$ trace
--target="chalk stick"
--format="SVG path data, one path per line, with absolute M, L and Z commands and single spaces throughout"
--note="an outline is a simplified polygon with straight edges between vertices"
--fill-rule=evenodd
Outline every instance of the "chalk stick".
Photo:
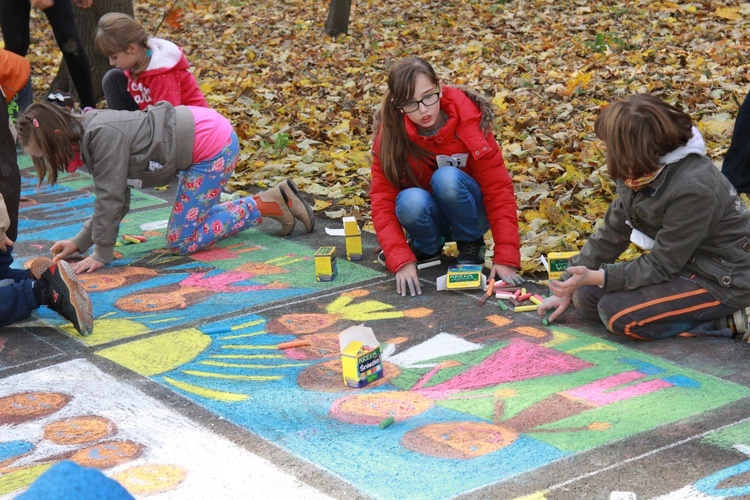
M 536 297 L 538 296 L 532 295 L 533 296 L 529 297 L 529 300 L 535 304 L 540 305 L 544 301 Z
M 550 309 L 545 316 L 542 321 L 543 324 L 545 325 L 549 325 L 553 322 L 549 320 L 550 317 L 554 311 L 554 309 Z
M 517 307 L 522 305 L 521 304 L 514 296 L 507 299 L 511 302 L 512 305 Z
M 497 292 L 494 296 L 498 299 L 508 299 L 512 297 L 516 297 L 513 294 L 505 292 Z
M 521 302 L 527 300 L 528 300 L 531 298 L 532 294 L 528 293 L 525 293 L 517 296 L 517 300 Z
M 439 260 L 430 261 L 417 264 L 417 269 L 421 270 L 424 269 L 436 266 L 440 266 L 442 262 L 438 259 Z
M 231 327 L 226 326 L 224 327 L 211 327 L 203 329 L 202 332 L 205 334 L 211 334 L 226 333 L 231 332 Z
M 123 240 L 131 243 L 138 244 L 144 242 L 145 242 L 145 238 L 142 239 L 138 237 L 130 235 L 123 235 L 122 238 Z
M 525 312 L 536 311 L 538 307 L 538 305 L 534 304 L 535 305 L 518 306 L 514 308 L 514 312 Z
M 527 291 L 526 288 L 521 288 L 521 294 L 524 295 L 528 292 Z
M 508 308 L 502 300 L 498 300 L 497 303 L 497 304 L 503 311 L 507 311 L 508 309 Z
M 378 425 L 380 429 L 384 429 L 389 426 L 395 422 L 394 418 L 391 416 L 389 416 L 378 424 Z
M 286 349 L 305 346 L 309 346 L 311 341 L 307 340 L 298 340 L 296 341 L 292 341 L 280 343 L 277 345 L 278 349 Z
M 546 298 L 544 297 L 539 294 L 534 294 L 533 296 L 537 299 L 541 301 L 542 301 Z

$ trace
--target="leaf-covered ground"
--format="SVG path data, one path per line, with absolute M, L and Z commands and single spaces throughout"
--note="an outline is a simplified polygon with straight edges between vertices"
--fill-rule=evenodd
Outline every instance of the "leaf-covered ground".
M 578 248 L 600 220 L 612 196 L 602 153 L 593 134 L 593 121 L 603 104 L 630 93 L 650 92 L 680 105 L 694 117 L 706 140 L 710 155 L 719 165 L 730 140 L 734 117 L 750 85 L 750 4 L 737 0 L 680 2 L 560 0 L 354 0 L 348 35 L 332 39 L 322 32 L 328 9 L 328 1 L 278 0 L 178 1 L 157 34 L 183 46 L 211 105 L 232 119 L 242 143 L 242 157 L 232 189 L 271 185 L 288 176 L 316 199 L 316 208 L 333 217 L 352 212 L 368 223 L 369 155 L 373 112 L 383 94 L 387 70 L 392 61 L 410 53 L 429 59 L 444 82 L 472 86 L 491 97 L 497 108 L 496 135 L 504 150 L 506 163 L 516 183 L 525 271 L 539 269 L 539 254 Z M 153 31 L 171 3 L 139 0 L 134 3 L 139 20 Z M 47 29 L 39 28 L 49 47 L 30 56 L 47 72 L 36 77 L 50 80 L 58 54 Z

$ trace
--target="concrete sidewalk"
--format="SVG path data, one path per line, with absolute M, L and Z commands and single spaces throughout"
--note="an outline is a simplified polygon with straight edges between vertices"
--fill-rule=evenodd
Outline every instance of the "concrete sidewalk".
M 27 322 L 0 330 L 0 493 L 12 499 L 49 465 L 65 457 L 101 469 L 140 498 L 405 498 L 665 499 L 750 498 L 750 344 L 704 337 L 641 343 L 612 336 L 600 325 L 582 322 L 571 311 L 554 325 L 544 326 L 535 314 L 501 310 L 492 299 L 479 308 L 480 291 L 436 292 L 435 283 L 446 265 L 421 272 L 424 295 L 404 298 L 396 295 L 393 277 L 374 261 L 377 243 L 371 233 L 363 236 L 365 260 L 353 263 L 345 259 L 343 238 L 326 235 L 325 227 L 340 228 L 341 221 L 318 219 L 315 233 L 308 235 L 298 226 L 290 238 L 277 238 L 278 223 L 270 221 L 191 258 L 174 258 L 163 253 L 163 223 L 174 195 L 173 186 L 167 191 L 148 190 L 137 196 L 120 233 L 147 234 L 148 243 L 117 248 L 124 254 L 117 262 L 83 279 L 95 305 L 96 329 L 91 337 L 81 338 L 49 311 L 41 310 Z M 91 211 L 90 179 L 78 173 L 53 190 L 36 191 L 27 167 L 17 263 L 44 252 L 55 239 L 70 235 Z M 383 350 L 385 378 L 363 389 L 346 389 L 341 378 L 338 332 L 360 323 L 372 328 Z M 330 283 L 315 283 L 312 256 L 318 247 L 336 244 L 340 276 Z M 308 347 L 278 351 L 277 343 L 297 339 L 310 340 Z M 396 421 L 382 430 L 377 424 L 389 415 Z M 546 293 L 544 286 L 530 283 L 529 290 Z

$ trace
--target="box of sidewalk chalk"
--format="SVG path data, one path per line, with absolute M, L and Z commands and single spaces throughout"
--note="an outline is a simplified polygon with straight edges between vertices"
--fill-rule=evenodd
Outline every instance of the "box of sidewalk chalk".
M 372 329 L 363 325 L 357 325 L 340 332 L 339 339 L 341 354 L 343 379 L 346 386 L 356 388 L 361 388 L 383 377 L 383 369 L 381 359 L 381 349 Z
M 459 265 L 449 267 L 447 274 L 437 278 L 437 291 L 457 289 L 473 289 L 475 288 L 484 289 L 486 284 L 486 277 L 482 271 L 484 266 L 478 265 Z
M 314 256 L 316 275 L 316 280 L 322 282 L 333 281 L 337 274 L 336 250 L 336 246 L 326 246 L 318 248 Z
M 353 217 L 345 217 L 342 219 L 344 227 L 345 242 L 347 258 L 352 261 L 362 260 L 363 258 L 362 244 L 361 231 L 355 218 Z
M 548 276 L 550 280 L 558 280 L 567 269 L 569 259 L 579 253 L 578 251 L 573 251 L 571 252 L 551 252 L 547 254 L 548 272 Z

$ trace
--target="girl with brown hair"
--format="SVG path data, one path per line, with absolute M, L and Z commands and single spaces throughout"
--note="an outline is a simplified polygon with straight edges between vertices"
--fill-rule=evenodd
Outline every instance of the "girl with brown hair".
M 654 96 L 642 94 L 626 97 L 607 106 L 595 120 L 595 134 L 605 143 L 608 172 L 617 185 L 617 196 L 608 209 L 602 225 L 569 262 L 567 273 L 559 280 L 551 281 L 549 287 L 553 294 L 538 307 L 538 314 L 543 317 L 550 310 L 552 321 L 565 311 L 571 303 L 584 318 L 602 322 L 610 332 L 639 339 L 659 339 L 683 334 L 731 337 L 743 340 L 750 338 L 750 327 L 746 309 L 750 304 L 750 214 L 733 188 L 706 155 L 704 141 L 686 113 Z M 632 241 L 645 250 L 643 254 L 629 262 L 615 262 Z
M 77 252 L 83 253 L 93 246 L 93 253 L 72 266 L 77 273 L 94 271 L 112 261 L 120 222 L 129 210 L 130 188 L 163 186 L 178 176 L 177 193 L 166 231 L 166 244 L 170 252 L 182 255 L 198 252 L 229 236 L 260 223 L 263 217 L 274 218 L 282 224 L 281 235 L 288 235 L 294 230 L 295 219 L 302 221 L 308 233 L 314 229 L 313 211 L 289 179 L 259 194 L 221 203 L 220 196 L 234 170 L 239 150 L 238 139 L 227 119 L 212 109 L 192 106 L 173 106 L 166 101 L 142 111 L 91 110 L 79 119 L 58 106 L 45 103 L 33 103 L 19 119 L 19 138 L 27 153 L 32 157 L 40 183 L 47 179 L 54 185 L 59 172 L 72 172 L 84 165 L 93 177 L 95 198 L 93 215 L 73 238 L 56 242 L 51 249 L 55 262 Z
M 394 63 L 388 75 L 388 89 L 382 101 L 373 148 L 371 197 L 372 219 L 382 250 L 379 260 L 396 274 L 396 289 L 401 296 L 421 294 L 417 266 L 439 262 L 444 241 L 456 241 L 459 252 L 458 264 L 485 264 L 483 235 L 491 228 L 494 242 L 493 265 L 489 275 L 510 282 L 519 281 L 520 246 L 513 184 L 504 164 L 501 150 L 492 133 L 493 116 L 490 103 L 476 93 L 441 84 L 430 64 L 414 55 Z

